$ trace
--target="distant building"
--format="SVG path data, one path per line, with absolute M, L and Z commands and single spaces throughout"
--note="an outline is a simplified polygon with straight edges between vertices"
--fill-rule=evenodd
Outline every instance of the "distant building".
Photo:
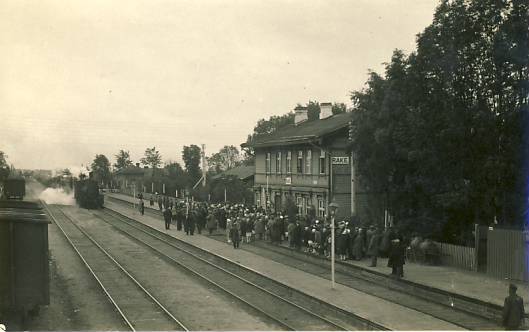
M 212 177 L 214 180 L 230 176 L 234 176 L 248 185 L 248 186 L 253 187 L 254 183 L 255 171 L 255 166 L 238 166 L 224 172 L 217 174 Z
M 351 118 L 351 113 L 332 115 L 332 107 L 330 103 L 321 103 L 320 120 L 307 121 L 307 108 L 299 106 L 295 108 L 295 124 L 283 128 L 271 134 L 258 137 L 249 143 L 241 146 L 252 146 L 255 151 L 255 182 L 253 187 L 256 205 L 267 206 L 277 211 L 282 209 L 287 198 L 291 197 L 298 207 L 298 213 L 305 216 L 312 205 L 315 209 L 318 217 L 325 217 L 328 213 L 328 204 L 333 201 L 339 204 L 338 217 L 343 218 L 351 216 L 354 211 L 355 205 L 352 201 L 351 190 L 353 184 L 351 175 L 352 171 L 351 155 L 348 139 L 349 122 Z
M 121 192 L 131 194 L 134 192 L 134 188 L 138 193 L 143 190 L 144 176 L 146 171 L 147 170 L 139 166 L 137 162 L 136 166 L 132 166 L 124 168 L 115 172 L 113 177 L 112 186 L 116 188 L 120 189 Z

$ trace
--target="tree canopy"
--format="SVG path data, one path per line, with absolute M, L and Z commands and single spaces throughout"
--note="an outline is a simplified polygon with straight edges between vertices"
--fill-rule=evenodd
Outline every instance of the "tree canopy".
M 110 163 L 106 156 L 102 154 L 97 154 L 94 159 L 91 165 L 91 170 L 94 177 L 96 179 L 101 182 L 107 183 L 110 179 Z
M 0 151 L 0 181 L 2 181 L 6 179 L 9 176 L 10 172 L 10 168 L 7 162 L 7 158 L 8 156 L 2 151 Z
M 133 163 L 130 158 L 130 154 L 129 151 L 120 150 L 115 156 L 117 162 L 113 165 L 116 170 L 119 170 L 124 169 L 133 165 Z
M 523 163 L 522 156 L 528 156 L 527 145 L 522 145 L 523 123 L 527 124 L 527 107 L 529 70 L 528 3 L 522 1 L 456 0 L 442 1 L 436 10 L 433 21 L 418 37 L 416 51 L 409 55 L 397 50 L 386 65 L 384 76 L 371 72 L 364 90 L 352 93 L 352 100 L 355 107 L 353 147 L 356 153 L 357 169 L 362 183 L 374 193 L 379 193 L 377 200 L 384 202 L 400 226 L 457 242 L 464 242 L 460 234 L 469 234 L 473 223 L 486 224 L 497 222 L 507 224 L 521 224 L 525 204 L 527 164 Z
M 238 149 L 234 145 L 228 146 L 226 145 L 216 153 L 213 154 L 208 160 L 208 165 L 210 170 L 216 173 L 219 173 L 228 170 L 241 164 L 241 156 Z
M 147 148 L 145 151 L 145 157 L 141 158 L 140 162 L 144 165 L 147 166 L 152 167 L 153 171 L 160 166 L 162 162 L 162 158 L 159 152 L 160 151 L 157 151 L 155 147 L 151 148 Z
M 200 165 L 201 157 L 201 149 L 196 145 L 191 145 L 183 147 L 182 156 L 185 166 L 185 168 L 189 176 L 189 180 L 191 181 L 190 185 L 192 186 L 202 177 Z

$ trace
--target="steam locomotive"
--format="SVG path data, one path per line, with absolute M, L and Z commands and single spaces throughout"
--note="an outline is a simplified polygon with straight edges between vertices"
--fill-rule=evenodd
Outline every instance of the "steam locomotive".
M 90 209 L 98 209 L 103 207 L 104 201 L 104 196 L 100 192 L 99 187 L 97 182 L 91 179 L 82 179 L 74 182 L 74 196 L 78 205 L 83 208 Z

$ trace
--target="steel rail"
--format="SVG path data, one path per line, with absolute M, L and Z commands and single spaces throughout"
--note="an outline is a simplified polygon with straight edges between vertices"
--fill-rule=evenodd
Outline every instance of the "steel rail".
M 183 248 L 179 247 L 168 241 L 154 234 L 150 233 L 131 223 L 123 220 L 121 216 L 113 216 L 104 210 L 104 213 L 146 234 L 164 243 L 197 259 L 205 263 L 230 275 L 243 282 L 264 292 L 269 295 L 301 310 L 308 314 L 342 330 L 348 330 L 348 328 L 342 326 L 322 316 L 310 311 L 303 307 L 287 299 L 281 297 L 258 285 L 235 274 L 218 265 L 216 265 L 197 255 Z M 118 228 L 119 230 L 152 248 L 150 245 L 138 239 L 129 233 Z M 116 227 L 102 217 L 98 217 L 114 227 Z M 155 229 L 148 225 L 143 224 L 157 232 L 160 230 Z M 175 260 L 163 253 L 160 253 L 173 261 Z M 251 271 L 259 274 L 257 271 Z M 130 219 L 126 215 L 125 218 Z M 178 264 L 181 263 L 174 261 Z M 179 241 L 178 239 L 174 239 Z
M 186 326 L 170 313 L 168 309 L 159 302 L 148 290 L 143 287 L 140 282 L 133 277 L 120 263 L 115 260 L 113 256 L 109 253 L 94 239 L 85 231 L 78 225 L 74 222 L 72 217 L 69 216 L 63 211 L 59 208 L 58 210 L 82 233 L 95 245 L 112 261 L 121 269 L 121 271 L 127 275 L 146 295 L 162 309 L 166 315 L 170 317 L 175 323 L 185 331 L 189 331 Z
M 334 309 L 347 316 L 354 316 L 354 319 L 358 320 L 360 324 L 367 326 L 376 330 L 390 330 L 390 329 L 378 323 L 366 319 L 356 315 L 355 314 L 325 302 L 310 295 L 302 292 L 279 282 L 255 270 L 248 267 L 242 266 L 245 269 L 253 273 L 258 275 L 262 278 L 269 280 L 273 283 L 278 283 L 283 287 L 292 289 L 296 292 L 313 299 L 317 302 L 326 304 Z M 108 207 L 105 209 L 112 212 L 104 212 L 112 217 L 114 213 L 120 218 L 128 219 L 140 224 L 160 234 L 164 234 L 155 228 L 147 224 L 141 223 L 134 219 Z M 197 247 L 179 239 L 172 237 L 173 240 L 184 243 L 184 244 L 192 247 L 214 256 L 219 259 L 229 262 L 229 263 L 241 266 L 241 265 L 226 258 L 215 254 L 205 249 Z M 110 198 L 121 204 L 129 205 L 129 202 L 119 198 L 111 197 Z M 149 212 L 155 215 L 161 215 L 157 209 L 150 209 Z
M 385 300 L 422 313 L 432 317 L 455 325 L 465 329 L 476 330 L 468 325 L 470 324 L 457 322 L 450 318 L 444 317 L 435 311 L 419 308 L 415 306 L 400 302 L 394 299 L 386 297 L 382 297 L 357 285 L 340 282 L 340 283 L 369 295 L 378 297 Z M 452 310 L 460 314 L 473 317 L 490 322 L 490 326 L 494 324 L 491 320 L 472 312 L 463 309 L 459 307 L 455 308 L 450 308 L 446 305 L 438 302 L 432 302 L 432 303 L 443 307 L 447 310 Z M 254 244 L 254 247 L 266 251 L 285 257 L 289 260 L 294 258 L 289 256 L 284 252 L 291 249 L 284 248 L 277 246 L 272 247 L 261 244 Z M 348 278 L 353 278 L 364 282 L 368 282 L 375 286 L 383 287 L 371 280 L 346 273 L 342 271 L 337 271 L 337 275 Z M 421 301 L 427 301 L 426 298 L 403 291 L 389 288 L 389 290 L 408 296 L 413 297 Z M 309 261 L 309 257 L 301 260 L 306 263 L 319 267 L 323 267 L 325 265 Z M 477 330 L 488 329 L 491 327 L 482 325 L 482 326 L 477 327 Z M 352 268 L 348 266 L 343 266 L 346 268 Z M 220 239 L 214 239 L 220 241 Z
M 68 242 L 80 258 L 86 267 L 102 289 L 105 294 L 114 307 L 116 309 L 131 331 L 136 331 L 131 323 L 123 312 L 120 307 L 113 298 L 108 291 L 99 278 L 95 273 L 91 267 L 80 252 L 57 220 L 58 220 L 54 213 L 51 212 L 51 208 L 43 201 L 40 201 L 49 215 L 55 222 L 55 223 L 65 237 Z
M 100 219 L 115 228 L 119 231 L 148 247 L 162 256 L 166 259 L 206 281 L 226 293 L 252 308 L 257 311 L 262 313 L 267 317 L 291 331 L 296 331 L 296 328 L 289 325 L 282 320 L 264 311 L 221 285 L 192 268 L 181 263 L 170 257 L 158 249 L 147 243 L 141 240 L 129 233 L 117 227 L 106 220 L 100 216 L 95 215 Z M 150 235 L 149 233 L 145 232 L 146 234 Z M 194 258 L 194 254 L 189 254 L 192 255 Z M 129 224 L 132 228 L 133 226 Z

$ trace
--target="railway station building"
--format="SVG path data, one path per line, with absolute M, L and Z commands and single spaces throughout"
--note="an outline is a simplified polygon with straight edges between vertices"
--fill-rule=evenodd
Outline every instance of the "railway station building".
M 253 188 L 256 205 L 278 211 L 282 210 L 286 201 L 290 197 L 298 207 L 298 214 L 307 215 L 310 208 L 315 209 L 316 216 L 323 219 L 328 213 L 328 206 L 330 202 L 337 202 L 340 207 L 337 213 L 337 218 L 348 218 L 355 214 L 356 208 L 355 195 L 350 193 L 355 193 L 354 172 L 348 134 L 352 113 L 332 114 L 332 104 L 322 102 L 320 116 L 318 120 L 308 121 L 307 107 L 298 106 L 295 110 L 295 123 L 267 135 L 257 137 L 250 142 L 241 145 L 253 147 L 255 154 L 255 175 Z

